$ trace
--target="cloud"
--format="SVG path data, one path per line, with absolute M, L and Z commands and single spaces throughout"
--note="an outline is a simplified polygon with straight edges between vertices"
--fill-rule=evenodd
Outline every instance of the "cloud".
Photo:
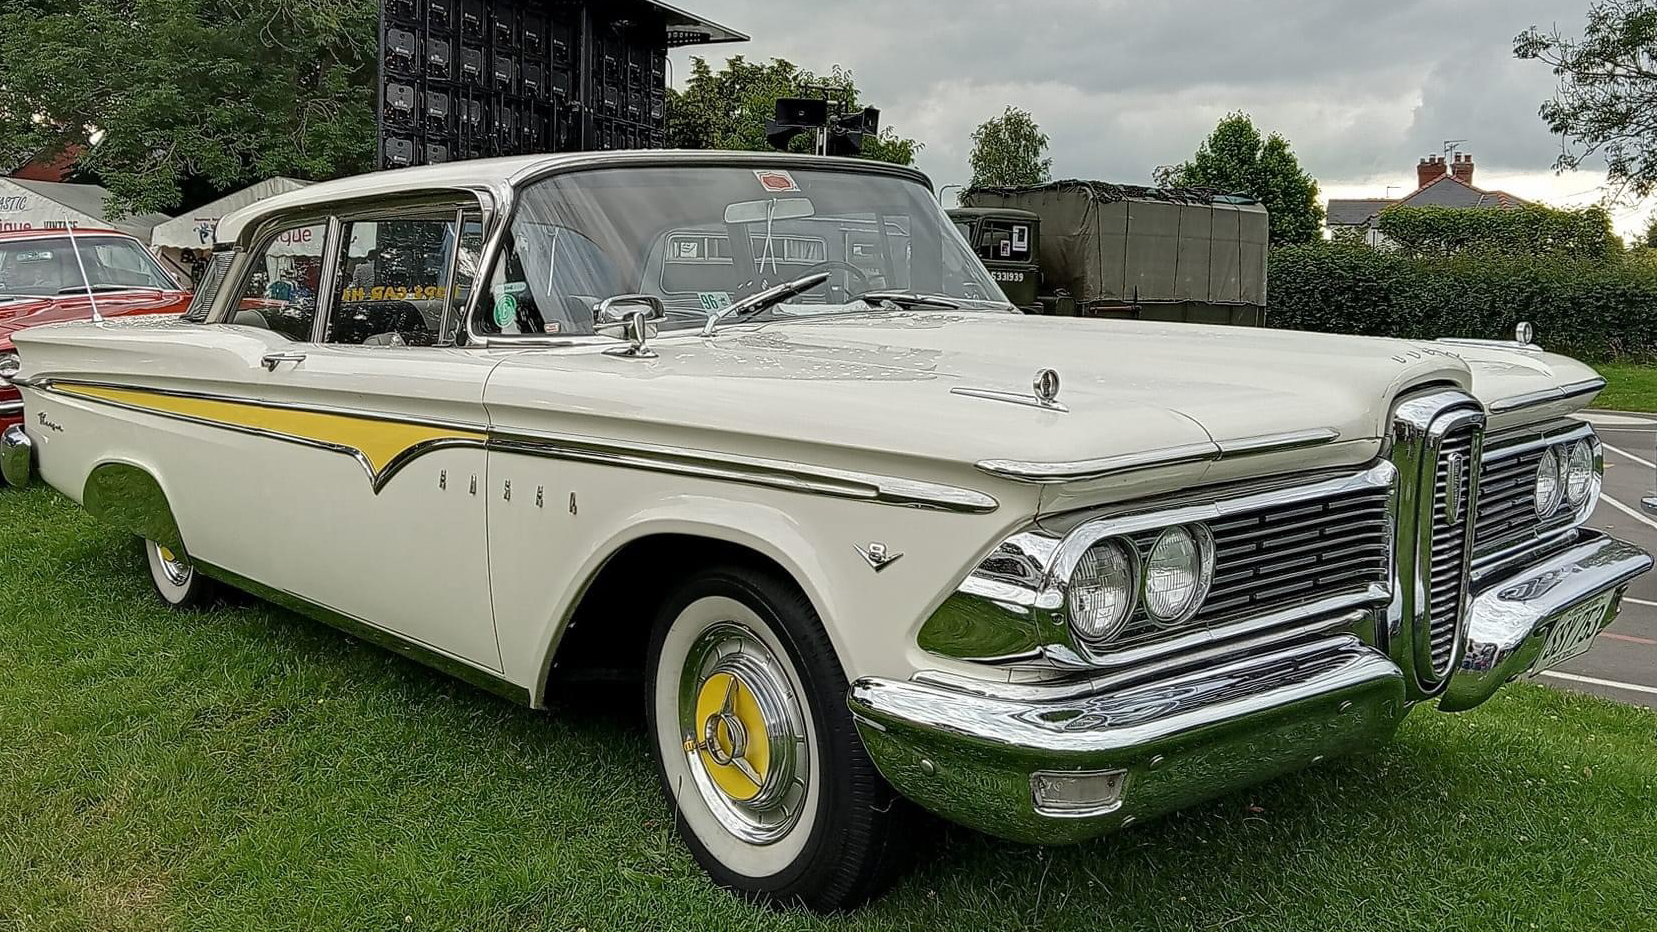
M 752 43 L 675 52 L 676 74 L 687 72 L 689 55 L 781 57 L 820 72 L 836 64 L 852 69 L 867 99 L 883 109 L 887 124 L 926 143 L 920 164 L 939 184 L 965 181 L 971 129 L 1009 104 L 1031 110 L 1050 137 L 1056 175 L 1147 182 L 1155 167 L 1187 158 L 1220 117 L 1233 110 L 1246 110 L 1264 127 L 1287 136 L 1306 168 L 1326 186 L 1413 183 L 1415 161 L 1455 138 L 1477 159 L 1479 170 L 1507 177 L 1548 178 L 1559 146 L 1536 113 L 1555 81 L 1546 67 L 1512 58 L 1512 37 L 1533 24 L 1580 30 L 1586 0 L 1447 0 L 1175 0 L 1159 3 L 1118 0 L 775 0 L 763 6 L 737 0 L 694 0 L 692 10 L 754 36 Z

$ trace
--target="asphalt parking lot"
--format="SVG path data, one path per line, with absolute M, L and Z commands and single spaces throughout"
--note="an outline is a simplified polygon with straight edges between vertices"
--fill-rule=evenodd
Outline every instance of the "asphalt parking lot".
M 1620 701 L 1657 708 L 1657 572 L 1636 579 L 1626 595 L 1619 618 L 1586 653 L 1539 677 L 1540 683 L 1593 693 Z M 1657 520 L 1639 510 L 1640 499 L 1651 492 L 1657 479 L 1657 416 L 1594 410 L 1585 414 L 1605 444 L 1605 479 L 1602 499 L 1591 519 L 1591 524 L 1657 554 Z

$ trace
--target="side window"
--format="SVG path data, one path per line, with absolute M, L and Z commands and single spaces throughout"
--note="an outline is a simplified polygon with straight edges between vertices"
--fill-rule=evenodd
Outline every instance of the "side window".
M 230 316 L 229 323 L 271 329 L 300 342 L 310 342 L 318 308 L 317 291 L 321 276 L 323 251 L 326 238 L 326 223 L 318 223 L 284 230 L 254 254 L 251 273 Z
M 1003 221 L 988 221 L 983 224 L 977 250 L 981 259 L 985 261 L 1028 261 L 1030 257 L 1030 228 L 1028 224 Z
M 446 311 L 471 287 L 471 277 L 462 261 L 452 288 L 449 280 L 457 249 L 466 250 L 467 231 L 461 229 L 459 237 L 454 213 L 439 217 L 349 221 L 344 224 L 339 269 L 340 299 L 327 324 L 324 342 L 357 345 L 436 345 L 440 339 Z
M 477 322 L 478 332 L 491 335 L 591 335 L 593 331 L 593 306 L 604 298 L 629 291 L 618 271 L 602 248 L 581 233 L 565 227 L 519 220 L 508 236 L 490 282 L 490 293 L 482 303 Z

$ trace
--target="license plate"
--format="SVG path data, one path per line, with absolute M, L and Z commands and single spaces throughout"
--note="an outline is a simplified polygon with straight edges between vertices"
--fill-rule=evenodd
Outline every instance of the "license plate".
M 1608 593 L 1572 610 L 1555 622 L 1537 662 L 1532 669 L 1533 674 L 1553 668 L 1585 652 L 1591 647 L 1614 595 Z

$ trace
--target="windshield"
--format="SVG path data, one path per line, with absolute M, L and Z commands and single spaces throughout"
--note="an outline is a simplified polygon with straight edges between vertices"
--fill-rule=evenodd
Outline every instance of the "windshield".
M 77 235 L 72 243 L 68 237 L 34 238 L 0 243 L 0 294 L 50 296 L 84 291 L 87 281 L 95 288 L 138 288 L 172 290 L 178 286 L 137 241 L 126 237 L 103 235 Z M 79 248 L 80 262 L 76 262 L 75 247 Z M 82 265 L 86 278 L 82 278 Z
M 749 319 L 771 319 L 870 311 L 874 305 L 855 299 L 870 292 L 904 292 L 941 296 L 969 309 L 1012 310 L 925 187 L 908 179 L 858 171 L 806 169 L 766 170 L 734 166 L 603 169 L 555 176 L 527 186 L 475 324 L 479 333 L 493 335 L 592 334 L 594 305 L 609 297 L 639 293 L 661 298 L 667 310 L 662 331 L 701 327 L 708 317 L 757 292 L 819 272 L 829 272 L 828 282 Z

